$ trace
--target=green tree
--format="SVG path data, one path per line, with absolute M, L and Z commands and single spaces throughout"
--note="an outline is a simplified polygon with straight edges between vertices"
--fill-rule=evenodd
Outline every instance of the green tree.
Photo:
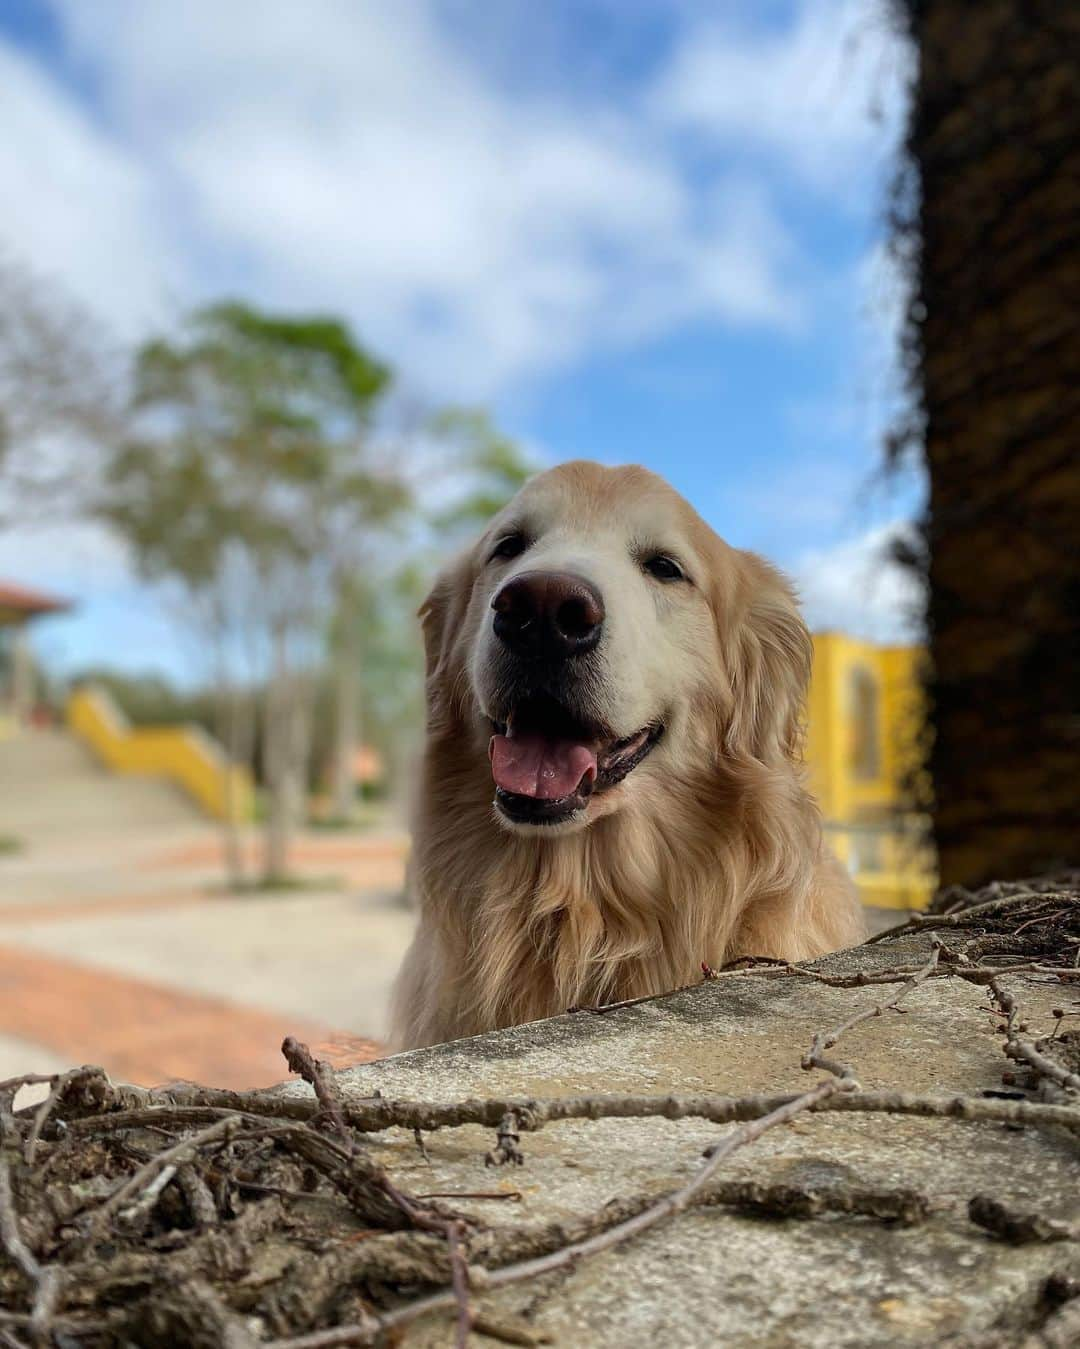
M 0 252 L 0 525 L 37 516 L 80 513 L 86 486 L 95 476 L 102 446 L 115 442 L 122 428 L 122 397 L 118 358 L 95 319 L 54 285 Z
M 135 365 L 133 407 L 138 429 L 112 454 L 99 513 L 127 540 L 145 577 L 180 583 L 194 618 L 209 635 L 231 757 L 250 758 L 257 723 L 261 729 L 261 758 L 268 802 L 262 875 L 269 882 L 287 872 L 289 840 L 305 800 L 312 696 L 331 620 L 379 534 L 408 505 L 409 495 L 397 466 L 381 460 L 372 431 L 375 415 L 390 386 L 390 370 L 361 347 L 344 324 L 330 317 L 292 318 L 265 314 L 231 301 L 196 311 L 176 337 L 154 339 L 140 348 Z M 242 879 L 240 850 L 233 830 L 228 855 L 233 880 Z M 352 679 L 352 648 L 342 645 L 342 661 Z M 247 690 L 262 689 L 258 709 Z
M 536 470 L 518 444 L 497 428 L 485 410 L 469 407 L 451 407 L 436 414 L 429 422 L 430 433 L 445 451 L 453 484 L 451 504 L 434 509 L 431 523 L 440 537 L 453 536 L 481 526 L 505 505 Z

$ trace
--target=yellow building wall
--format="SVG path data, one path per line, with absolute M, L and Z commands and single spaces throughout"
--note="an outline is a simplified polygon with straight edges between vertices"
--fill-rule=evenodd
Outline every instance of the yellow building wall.
M 923 649 L 915 646 L 881 646 L 832 632 L 814 636 L 814 664 L 807 709 L 806 756 L 810 785 L 821 806 L 827 836 L 833 848 L 853 874 L 865 904 L 904 909 L 924 909 L 937 882 L 926 838 L 925 820 L 918 812 L 920 741 L 925 723 L 920 687 Z M 858 691 L 860 683 L 868 700 L 860 705 Z
M 66 718 L 69 729 L 83 741 L 106 767 L 116 772 L 164 777 L 183 789 L 204 811 L 218 819 L 248 820 L 252 817 L 254 794 L 250 775 L 242 767 L 229 766 L 221 747 L 197 726 L 155 727 L 132 728 L 104 690 L 87 686 L 73 692 L 67 704 Z

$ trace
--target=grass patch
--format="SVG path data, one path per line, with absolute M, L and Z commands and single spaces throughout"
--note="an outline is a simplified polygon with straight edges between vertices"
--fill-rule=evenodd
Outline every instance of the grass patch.
M 360 802 L 349 815 L 320 814 L 316 813 L 309 816 L 307 826 L 311 831 L 330 833 L 363 832 L 384 824 L 388 815 L 388 810 L 384 802 L 364 803 Z
M 24 844 L 22 840 L 14 835 L 0 834 L 0 857 L 17 855 L 24 850 Z
M 289 895 L 313 891 L 342 891 L 346 885 L 346 877 L 339 873 L 313 875 L 288 873 L 280 876 L 261 876 L 247 880 L 239 884 L 224 883 L 211 886 L 209 892 L 219 895 L 248 897 L 255 896 Z

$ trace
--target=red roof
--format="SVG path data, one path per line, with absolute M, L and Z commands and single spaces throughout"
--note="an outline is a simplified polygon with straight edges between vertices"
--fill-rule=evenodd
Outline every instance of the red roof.
M 65 611 L 71 607 L 71 601 L 50 595 L 11 583 L 0 581 L 0 610 L 13 611 L 27 616 Z

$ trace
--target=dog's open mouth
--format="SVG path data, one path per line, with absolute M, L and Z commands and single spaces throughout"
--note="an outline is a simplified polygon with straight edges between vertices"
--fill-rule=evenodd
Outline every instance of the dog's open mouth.
M 527 699 L 515 706 L 504 723 L 494 722 L 489 748 L 498 809 L 517 823 L 554 824 L 563 822 L 587 806 L 590 797 L 621 782 L 646 757 L 662 735 L 663 725 L 655 722 L 622 739 L 607 738 L 599 728 L 580 721 L 554 699 L 545 695 Z

